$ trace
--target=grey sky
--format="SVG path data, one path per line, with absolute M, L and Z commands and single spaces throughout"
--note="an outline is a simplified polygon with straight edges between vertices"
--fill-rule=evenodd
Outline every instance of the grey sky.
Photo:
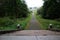
M 27 7 L 41 7 L 43 4 L 44 3 L 43 0 L 25 0 L 27 5 L 29 6 Z

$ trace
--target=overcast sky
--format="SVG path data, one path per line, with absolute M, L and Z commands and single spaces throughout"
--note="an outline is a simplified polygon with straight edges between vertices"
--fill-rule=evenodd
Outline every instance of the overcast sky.
M 41 7 L 43 4 L 43 0 L 25 0 L 29 8 L 30 7 Z

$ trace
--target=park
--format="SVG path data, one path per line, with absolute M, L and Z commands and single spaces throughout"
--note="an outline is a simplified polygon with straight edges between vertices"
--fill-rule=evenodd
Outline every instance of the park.
M 36 0 L 35 1 L 33 0 L 0 0 L 0 36 L 31 36 L 35 36 L 37 39 L 38 40 L 37 35 L 38 36 L 60 36 L 60 0 L 38 0 L 40 1 Z M 14 37 L 12 37 L 14 38 L 16 38 Z M 47 37 L 49 38 L 51 37 Z M 16 37 L 17 38 L 19 37 Z

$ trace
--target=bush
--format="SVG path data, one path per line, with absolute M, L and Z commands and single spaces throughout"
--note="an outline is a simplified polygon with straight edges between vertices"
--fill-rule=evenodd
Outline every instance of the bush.
M 8 26 L 14 24 L 14 21 L 8 18 L 0 18 L 0 26 Z

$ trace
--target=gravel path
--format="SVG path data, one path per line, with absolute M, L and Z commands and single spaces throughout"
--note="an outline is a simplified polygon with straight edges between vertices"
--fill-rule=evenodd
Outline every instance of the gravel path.
M 32 17 L 26 29 L 29 30 L 40 30 L 40 26 L 36 18 L 35 17 L 34 13 L 32 13 Z

